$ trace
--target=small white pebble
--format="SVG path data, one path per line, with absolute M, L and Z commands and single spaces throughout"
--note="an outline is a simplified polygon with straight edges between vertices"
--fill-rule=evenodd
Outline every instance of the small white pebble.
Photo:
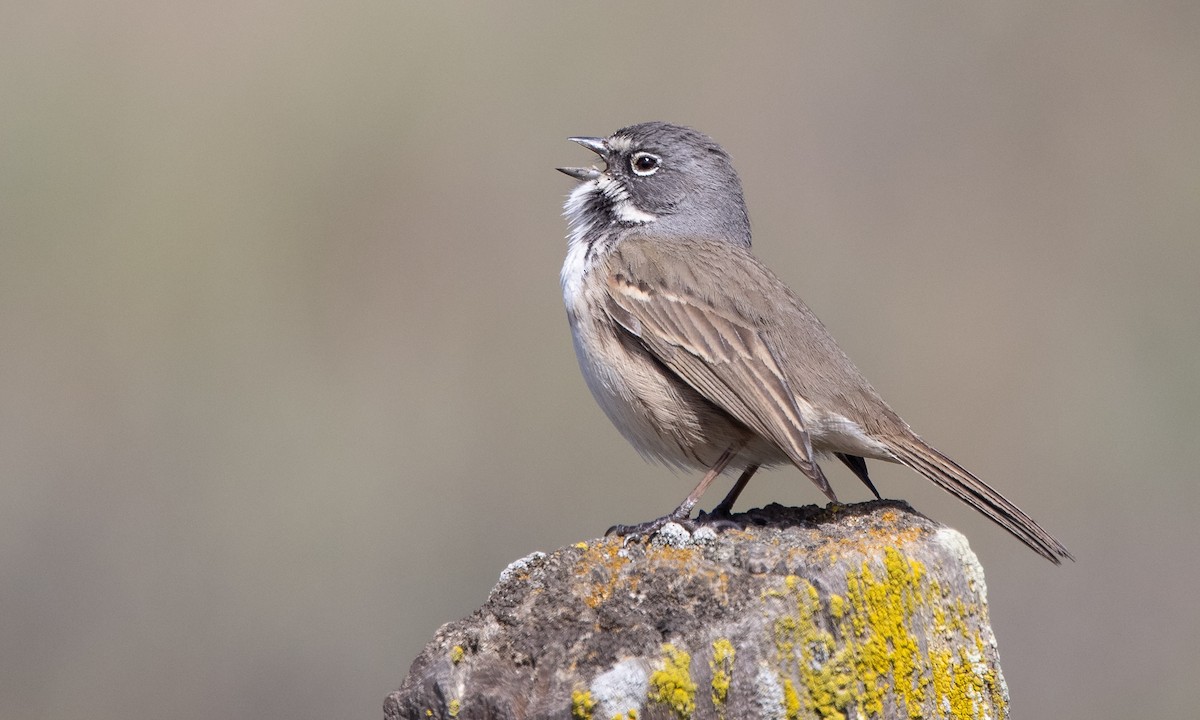
M 655 545 L 681 548 L 692 544 L 692 536 L 683 526 L 677 523 L 671 522 L 666 524 L 654 534 L 650 542 Z
M 546 553 L 540 551 L 536 551 L 509 564 L 500 574 L 498 583 L 503 584 L 509 581 L 515 574 L 528 571 L 531 566 L 539 563 L 547 557 Z

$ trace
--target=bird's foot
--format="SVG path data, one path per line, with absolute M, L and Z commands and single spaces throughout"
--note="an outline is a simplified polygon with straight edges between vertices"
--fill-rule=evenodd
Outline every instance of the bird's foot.
M 716 531 L 745 529 L 746 525 L 743 517 L 735 516 L 726 508 L 719 505 L 710 512 L 701 511 L 694 521 L 694 525 L 711 528 Z
M 651 538 L 668 524 L 675 523 L 692 533 L 701 527 L 707 527 L 716 531 L 733 530 L 741 530 L 752 524 L 758 525 L 765 524 L 761 519 L 751 514 L 744 513 L 735 516 L 726 509 L 718 507 L 711 512 L 702 512 L 694 519 L 677 511 L 654 520 L 631 525 L 619 524 L 611 526 L 604 535 L 623 537 L 627 542 Z
M 662 517 L 649 521 L 632 525 L 618 524 L 611 527 L 606 531 L 605 536 L 613 536 L 622 537 L 627 542 L 651 538 L 665 526 L 671 523 L 680 525 L 690 532 L 694 530 L 696 525 L 687 515 L 676 511 Z

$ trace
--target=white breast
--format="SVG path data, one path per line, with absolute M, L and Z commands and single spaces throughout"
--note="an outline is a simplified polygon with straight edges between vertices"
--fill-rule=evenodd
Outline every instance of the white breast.
M 644 352 L 626 345 L 624 330 L 619 329 L 603 308 L 608 293 L 603 280 L 590 283 L 590 274 L 603 271 L 604 259 L 621 227 L 655 221 L 654 215 L 633 213 L 627 196 L 602 178 L 582 183 L 568 198 L 564 210 L 570 224 L 567 254 L 560 277 L 577 357 L 583 376 L 595 399 L 624 437 L 645 457 L 679 467 L 709 467 L 743 430 L 732 427 L 726 417 L 689 387 L 664 374 L 660 366 Z M 619 216 L 615 219 L 588 208 L 591 193 L 603 193 Z M 746 461 L 735 461 L 731 467 L 745 466 Z

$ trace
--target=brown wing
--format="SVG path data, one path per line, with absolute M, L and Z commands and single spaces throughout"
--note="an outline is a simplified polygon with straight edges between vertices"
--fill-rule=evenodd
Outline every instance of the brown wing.
M 608 267 L 609 314 L 636 337 L 673 372 L 715 404 L 782 449 L 824 491 L 828 486 L 822 475 L 809 474 L 808 467 L 816 468 L 798 404 L 804 402 L 850 419 L 891 451 L 893 459 L 913 468 L 1000 525 L 1038 553 L 1056 563 L 1071 556 L 1062 545 L 1002 495 L 920 439 L 884 402 L 861 375 L 810 310 L 746 249 L 699 238 L 676 240 L 629 238 L 611 252 Z
M 637 338 L 668 368 L 706 398 L 752 430 L 775 444 L 832 500 L 837 500 L 813 458 L 811 441 L 805 427 L 795 392 L 782 370 L 771 341 L 751 317 L 737 310 L 724 290 L 727 285 L 721 277 L 691 277 L 692 284 L 679 275 L 679 259 L 661 255 L 659 241 L 626 240 L 609 255 L 607 282 L 609 315 Z M 686 272 L 701 272 L 712 264 L 704 262 L 688 271 L 685 267 L 698 259 L 693 257 L 683 264 Z M 698 293 L 695 288 L 709 288 L 708 292 Z
M 635 236 L 623 240 L 609 255 L 607 269 L 611 299 L 625 314 L 639 319 L 642 314 L 663 340 L 700 358 L 750 355 L 761 362 L 769 359 L 773 373 L 797 396 L 814 405 L 853 420 L 871 435 L 892 433 L 907 428 L 870 385 L 807 306 L 746 248 L 704 238 L 648 239 Z M 740 396 L 756 398 L 750 376 L 729 377 L 730 389 Z

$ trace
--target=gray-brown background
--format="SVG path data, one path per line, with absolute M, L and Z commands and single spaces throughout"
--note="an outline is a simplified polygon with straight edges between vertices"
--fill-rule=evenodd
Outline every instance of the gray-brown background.
M 487 5 L 254 1 L 176 4 L 135 1 L 8 3 L 0 19 L 0 718 L 371 718 L 435 627 L 478 606 L 506 562 L 670 510 L 695 481 L 640 462 L 593 404 L 575 368 L 556 278 L 565 247 L 560 205 L 572 182 L 551 168 L 590 161 L 589 153 L 563 140 L 653 118 L 693 124 L 725 144 L 743 175 L 760 255 L 808 300 L 874 384 L 922 433 L 1026 507 L 1077 554 L 1079 562 L 1057 570 L 911 472 L 879 466 L 877 486 L 967 534 L 987 569 L 993 620 L 1018 717 L 1182 717 L 1192 712 L 1200 660 L 1197 479 L 1200 390 L 1200 14 L 1195 3 L 848 4 L 708 7 L 633 3 Z M 746 503 L 817 503 L 821 496 L 793 469 L 757 477 Z M 856 479 L 829 465 L 844 500 L 865 498 Z

